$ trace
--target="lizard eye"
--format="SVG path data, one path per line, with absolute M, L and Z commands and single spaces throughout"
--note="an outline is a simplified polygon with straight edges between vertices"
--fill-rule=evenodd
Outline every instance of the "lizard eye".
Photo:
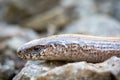
M 38 47 L 34 47 L 34 50 L 39 50 L 41 48 L 37 46 Z
M 34 47 L 34 51 L 39 51 L 45 48 L 43 47 L 45 46 L 39 45 Z

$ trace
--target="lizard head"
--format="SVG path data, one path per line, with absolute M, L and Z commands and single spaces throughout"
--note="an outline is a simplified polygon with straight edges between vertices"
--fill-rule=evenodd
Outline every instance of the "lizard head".
M 63 41 L 65 40 L 59 40 L 59 37 L 54 37 L 54 35 L 51 39 L 51 36 L 49 39 L 49 37 L 47 38 L 37 39 L 24 44 L 18 48 L 17 53 L 18 56 L 23 59 L 38 60 L 38 59 L 40 60 L 44 59 L 45 60 L 54 60 L 62 58 L 58 56 L 60 55 L 58 54 L 62 54 L 65 52 L 63 52 L 65 48 L 66 50 L 67 46 Z
M 37 60 L 39 58 L 40 59 L 44 58 L 46 51 L 47 50 L 49 46 L 46 45 L 45 42 L 43 42 L 38 40 L 34 40 L 32 41 L 31 41 L 27 43 L 24 44 L 18 48 L 17 53 L 18 57 L 22 58 L 23 59 L 27 59 L 30 60 L 28 59 Z M 44 44 L 43 45 L 43 43 L 44 43 Z

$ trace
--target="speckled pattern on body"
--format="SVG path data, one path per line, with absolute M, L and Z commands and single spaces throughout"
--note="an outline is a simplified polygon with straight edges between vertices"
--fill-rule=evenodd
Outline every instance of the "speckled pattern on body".
M 97 37 L 81 35 L 73 34 L 67 34 L 65 35 L 60 35 L 52 36 L 44 38 L 34 40 L 27 43 L 23 45 L 19 48 L 17 53 L 20 58 L 34 60 L 52 60 L 69 61 L 79 61 L 96 62 L 101 62 L 113 56 L 115 56 L 120 57 L 120 37 Z

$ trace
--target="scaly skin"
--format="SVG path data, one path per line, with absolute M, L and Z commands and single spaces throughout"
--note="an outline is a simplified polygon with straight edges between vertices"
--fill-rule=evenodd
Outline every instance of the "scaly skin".
M 70 61 L 79 61 L 96 62 L 101 62 L 113 56 L 115 56 L 120 57 L 120 37 L 97 37 L 81 35 L 73 34 L 67 34 L 65 35 L 60 35 L 52 36 L 44 38 L 34 40 L 27 43 L 23 45 L 18 49 L 17 53 L 20 58 L 31 60 L 53 60 Z

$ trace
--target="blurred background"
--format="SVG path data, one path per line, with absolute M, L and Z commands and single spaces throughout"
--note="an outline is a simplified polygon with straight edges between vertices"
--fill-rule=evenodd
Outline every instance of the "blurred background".
M 16 52 L 17 48 L 21 45 L 29 41 L 34 39 L 52 35 L 57 34 L 66 34 L 70 33 L 75 34 L 83 34 L 99 36 L 120 36 L 120 0 L 0 0 L 0 80 L 12 80 L 12 79 L 23 67 L 26 61 L 22 60 L 21 59 L 17 57 Z

